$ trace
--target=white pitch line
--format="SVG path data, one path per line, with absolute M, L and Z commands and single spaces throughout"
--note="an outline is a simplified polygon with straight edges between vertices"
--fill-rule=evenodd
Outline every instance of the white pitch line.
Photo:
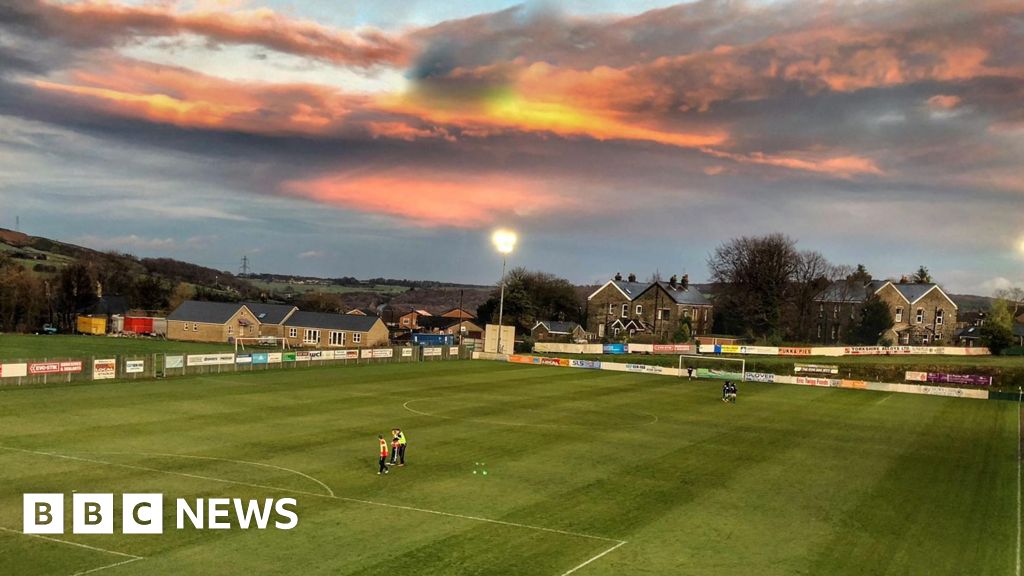
M 305 491 L 282 487 L 242 482 L 214 477 L 133 465 L 55 453 L 0 446 L 1 449 L 71 460 L 178 476 L 277 491 L 342 501 L 431 514 L 545 532 L 608 542 L 614 542 L 620 545 L 627 542 L 611 538 L 507 521 L 400 505 Z
M 128 559 L 114 563 L 74 573 L 70 576 L 82 576 L 145 559 L 146 558 L 134 555 L 106 549 L 38 534 L 30 534 L 17 530 L 0 526 L 0 531 L 18 534 L 25 536 L 86 549 L 93 551 L 124 557 Z
M 627 543 L 626 541 L 619 541 L 618 543 L 580 564 L 562 574 L 561 576 L 568 576 L 574 573 L 580 569 L 601 558 Z

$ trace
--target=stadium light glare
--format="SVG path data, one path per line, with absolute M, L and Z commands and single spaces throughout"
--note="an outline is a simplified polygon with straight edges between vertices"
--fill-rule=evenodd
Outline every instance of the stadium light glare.
M 516 233 L 510 230 L 500 229 L 494 232 L 492 236 L 492 241 L 498 252 L 506 255 L 512 252 L 517 241 L 517 237 Z

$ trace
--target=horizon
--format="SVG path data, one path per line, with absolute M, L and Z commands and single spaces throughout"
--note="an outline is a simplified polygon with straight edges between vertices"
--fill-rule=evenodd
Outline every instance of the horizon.
M 497 227 L 515 228 L 521 239 L 508 264 L 557 274 L 578 285 L 602 284 L 615 274 L 689 274 L 695 284 L 707 281 L 706 255 L 731 238 L 782 232 L 837 264 L 864 264 L 876 278 L 901 277 L 924 264 L 949 292 L 990 296 L 996 289 L 1024 285 L 1024 121 L 1024 4 L 994 0 L 839 5 L 804 1 L 595 2 L 529 3 L 478 0 L 441 6 L 393 0 L 359 3 L 223 0 L 87 3 L 26 0 L 0 14 L 0 226 L 91 248 L 178 259 L 234 273 L 245 255 L 257 273 L 318 277 L 401 278 L 481 285 L 496 283 L 502 264 L 488 237 Z

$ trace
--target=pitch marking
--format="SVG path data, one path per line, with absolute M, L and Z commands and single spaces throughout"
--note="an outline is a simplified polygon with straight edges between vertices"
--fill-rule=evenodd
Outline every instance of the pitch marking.
M 146 558 L 138 556 L 88 545 L 37 534 L 28 534 L 22 531 L 0 526 L 0 531 L 18 534 L 25 536 L 58 543 L 82 548 L 103 553 L 124 557 L 128 559 L 114 563 L 74 573 L 70 576 L 81 576 L 93 573 L 145 559 Z
M 117 467 L 224 483 L 330 499 L 334 500 L 437 515 L 550 533 L 614 543 L 613 546 L 560 576 L 565 576 L 600 558 L 627 543 L 627 541 L 588 534 L 488 518 L 372 501 L 345 497 L 329 494 L 310 492 L 288 488 L 243 482 L 207 476 L 107 461 L 90 458 L 85 458 L 56 453 L 0 446 L 0 449 Z M 131 557 L 131 555 L 120 553 L 115 554 Z M 132 559 L 142 559 L 137 556 Z

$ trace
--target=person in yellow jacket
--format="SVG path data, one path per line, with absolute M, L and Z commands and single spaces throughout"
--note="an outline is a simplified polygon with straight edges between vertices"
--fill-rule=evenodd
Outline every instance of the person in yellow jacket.
M 388 445 L 383 435 L 378 435 L 379 445 L 379 470 L 378 475 L 387 474 L 389 470 L 387 462 L 388 454 Z
M 407 444 L 407 439 L 404 433 L 401 429 L 396 429 L 398 441 L 398 452 L 399 462 L 398 466 L 405 466 L 405 456 Z

